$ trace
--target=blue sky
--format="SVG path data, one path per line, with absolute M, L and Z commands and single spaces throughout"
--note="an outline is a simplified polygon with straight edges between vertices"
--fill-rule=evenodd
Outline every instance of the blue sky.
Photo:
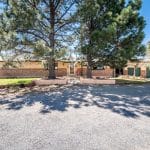
M 143 5 L 141 11 L 141 15 L 145 17 L 146 23 L 147 24 L 144 30 L 145 32 L 145 38 L 143 42 L 145 45 L 149 40 L 150 42 L 150 0 L 143 0 Z

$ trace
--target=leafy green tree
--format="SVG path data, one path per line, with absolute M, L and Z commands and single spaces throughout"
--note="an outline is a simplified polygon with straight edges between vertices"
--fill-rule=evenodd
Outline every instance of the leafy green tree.
M 141 0 L 129 0 L 127 4 L 125 0 L 95 0 L 94 1 L 88 0 L 84 0 L 79 6 L 79 11 L 81 25 L 83 26 L 84 30 L 83 34 L 84 34 L 82 53 L 87 56 L 88 68 L 87 77 L 92 78 L 92 73 L 91 73 L 93 65 L 98 62 L 104 65 L 108 65 L 114 68 L 121 68 L 125 66 L 128 60 L 143 55 L 145 51 L 145 47 L 141 44 L 144 37 L 144 33 L 143 30 L 145 26 L 145 22 L 143 17 L 139 13 L 142 4 Z
M 9 50 L 18 49 L 18 51 L 25 47 L 27 51 L 35 50 L 32 52 L 42 56 L 44 55 L 48 62 L 49 75 L 48 78 L 53 80 L 55 77 L 55 60 L 58 55 L 58 52 L 65 47 L 67 42 L 69 42 L 67 39 L 72 33 L 70 26 L 72 22 L 72 14 L 74 13 L 74 9 L 76 1 L 74 0 L 14 0 L 4 0 L 0 3 L 3 3 L 4 9 L 0 16 L 1 19 L 0 24 L 0 32 L 2 41 L 7 41 L 6 35 L 4 39 L 4 33 L 8 34 L 11 32 L 15 34 L 15 40 L 11 39 L 10 44 Z M 8 44 L 5 45 L 7 46 L 3 45 L 3 49 L 8 50 Z

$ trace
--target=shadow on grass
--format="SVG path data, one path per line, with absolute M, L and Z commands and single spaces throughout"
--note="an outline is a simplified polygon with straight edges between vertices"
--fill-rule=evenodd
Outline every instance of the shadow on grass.
M 150 90 L 150 85 L 137 86 L 133 85 L 125 85 L 121 86 L 117 85 L 113 85 L 109 86 L 79 86 L 65 87 L 56 91 L 50 92 L 35 92 L 23 95 L 24 96 L 17 96 L 13 98 L 9 99 L 10 98 L 0 99 L 0 105 L 6 105 L 8 110 L 19 110 L 26 106 L 30 106 L 34 105 L 39 102 L 42 106 L 40 113 L 44 114 L 47 113 L 54 111 L 59 111 L 63 112 L 68 110 L 69 107 L 72 107 L 76 109 L 79 109 L 83 107 L 87 107 L 94 106 L 110 110 L 115 113 L 117 113 L 126 117 L 136 118 L 142 115 L 149 117 L 150 117 L 150 95 L 149 88 Z

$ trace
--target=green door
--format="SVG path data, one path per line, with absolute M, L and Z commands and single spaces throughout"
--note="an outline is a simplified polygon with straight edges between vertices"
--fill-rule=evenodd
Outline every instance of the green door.
M 135 76 L 138 77 L 141 75 L 141 68 L 136 68 L 135 71 Z
M 133 76 L 134 74 L 134 68 L 128 68 L 128 75 Z
M 150 78 L 150 68 L 149 66 L 146 70 L 146 77 L 149 78 Z

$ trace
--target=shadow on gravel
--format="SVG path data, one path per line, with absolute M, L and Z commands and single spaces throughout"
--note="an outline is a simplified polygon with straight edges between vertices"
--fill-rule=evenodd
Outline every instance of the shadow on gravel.
M 125 85 L 121 86 L 117 85 L 113 85 L 109 86 L 79 86 L 65 87 L 62 89 L 56 91 L 50 92 L 40 92 L 42 93 L 37 92 L 26 94 L 22 96 L 16 96 L 15 98 L 11 99 L 7 98 L 3 99 L 0 99 L 0 105 L 6 105 L 8 110 L 19 110 L 25 106 L 31 106 L 37 103 L 37 102 L 41 103 L 42 107 L 40 111 L 40 113 L 44 114 L 53 111 L 67 111 L 68 108 L 71 107 L 78 109 L 82 107 L 96 106 L 101 108 L 108 109 L 115 113 L 117 113 L 126 117 L 130 117 L 135 118 L 141 116 L 139 115 L 144 115 L 150 117 L 150 85 L 137 86 L 133 85 Z

